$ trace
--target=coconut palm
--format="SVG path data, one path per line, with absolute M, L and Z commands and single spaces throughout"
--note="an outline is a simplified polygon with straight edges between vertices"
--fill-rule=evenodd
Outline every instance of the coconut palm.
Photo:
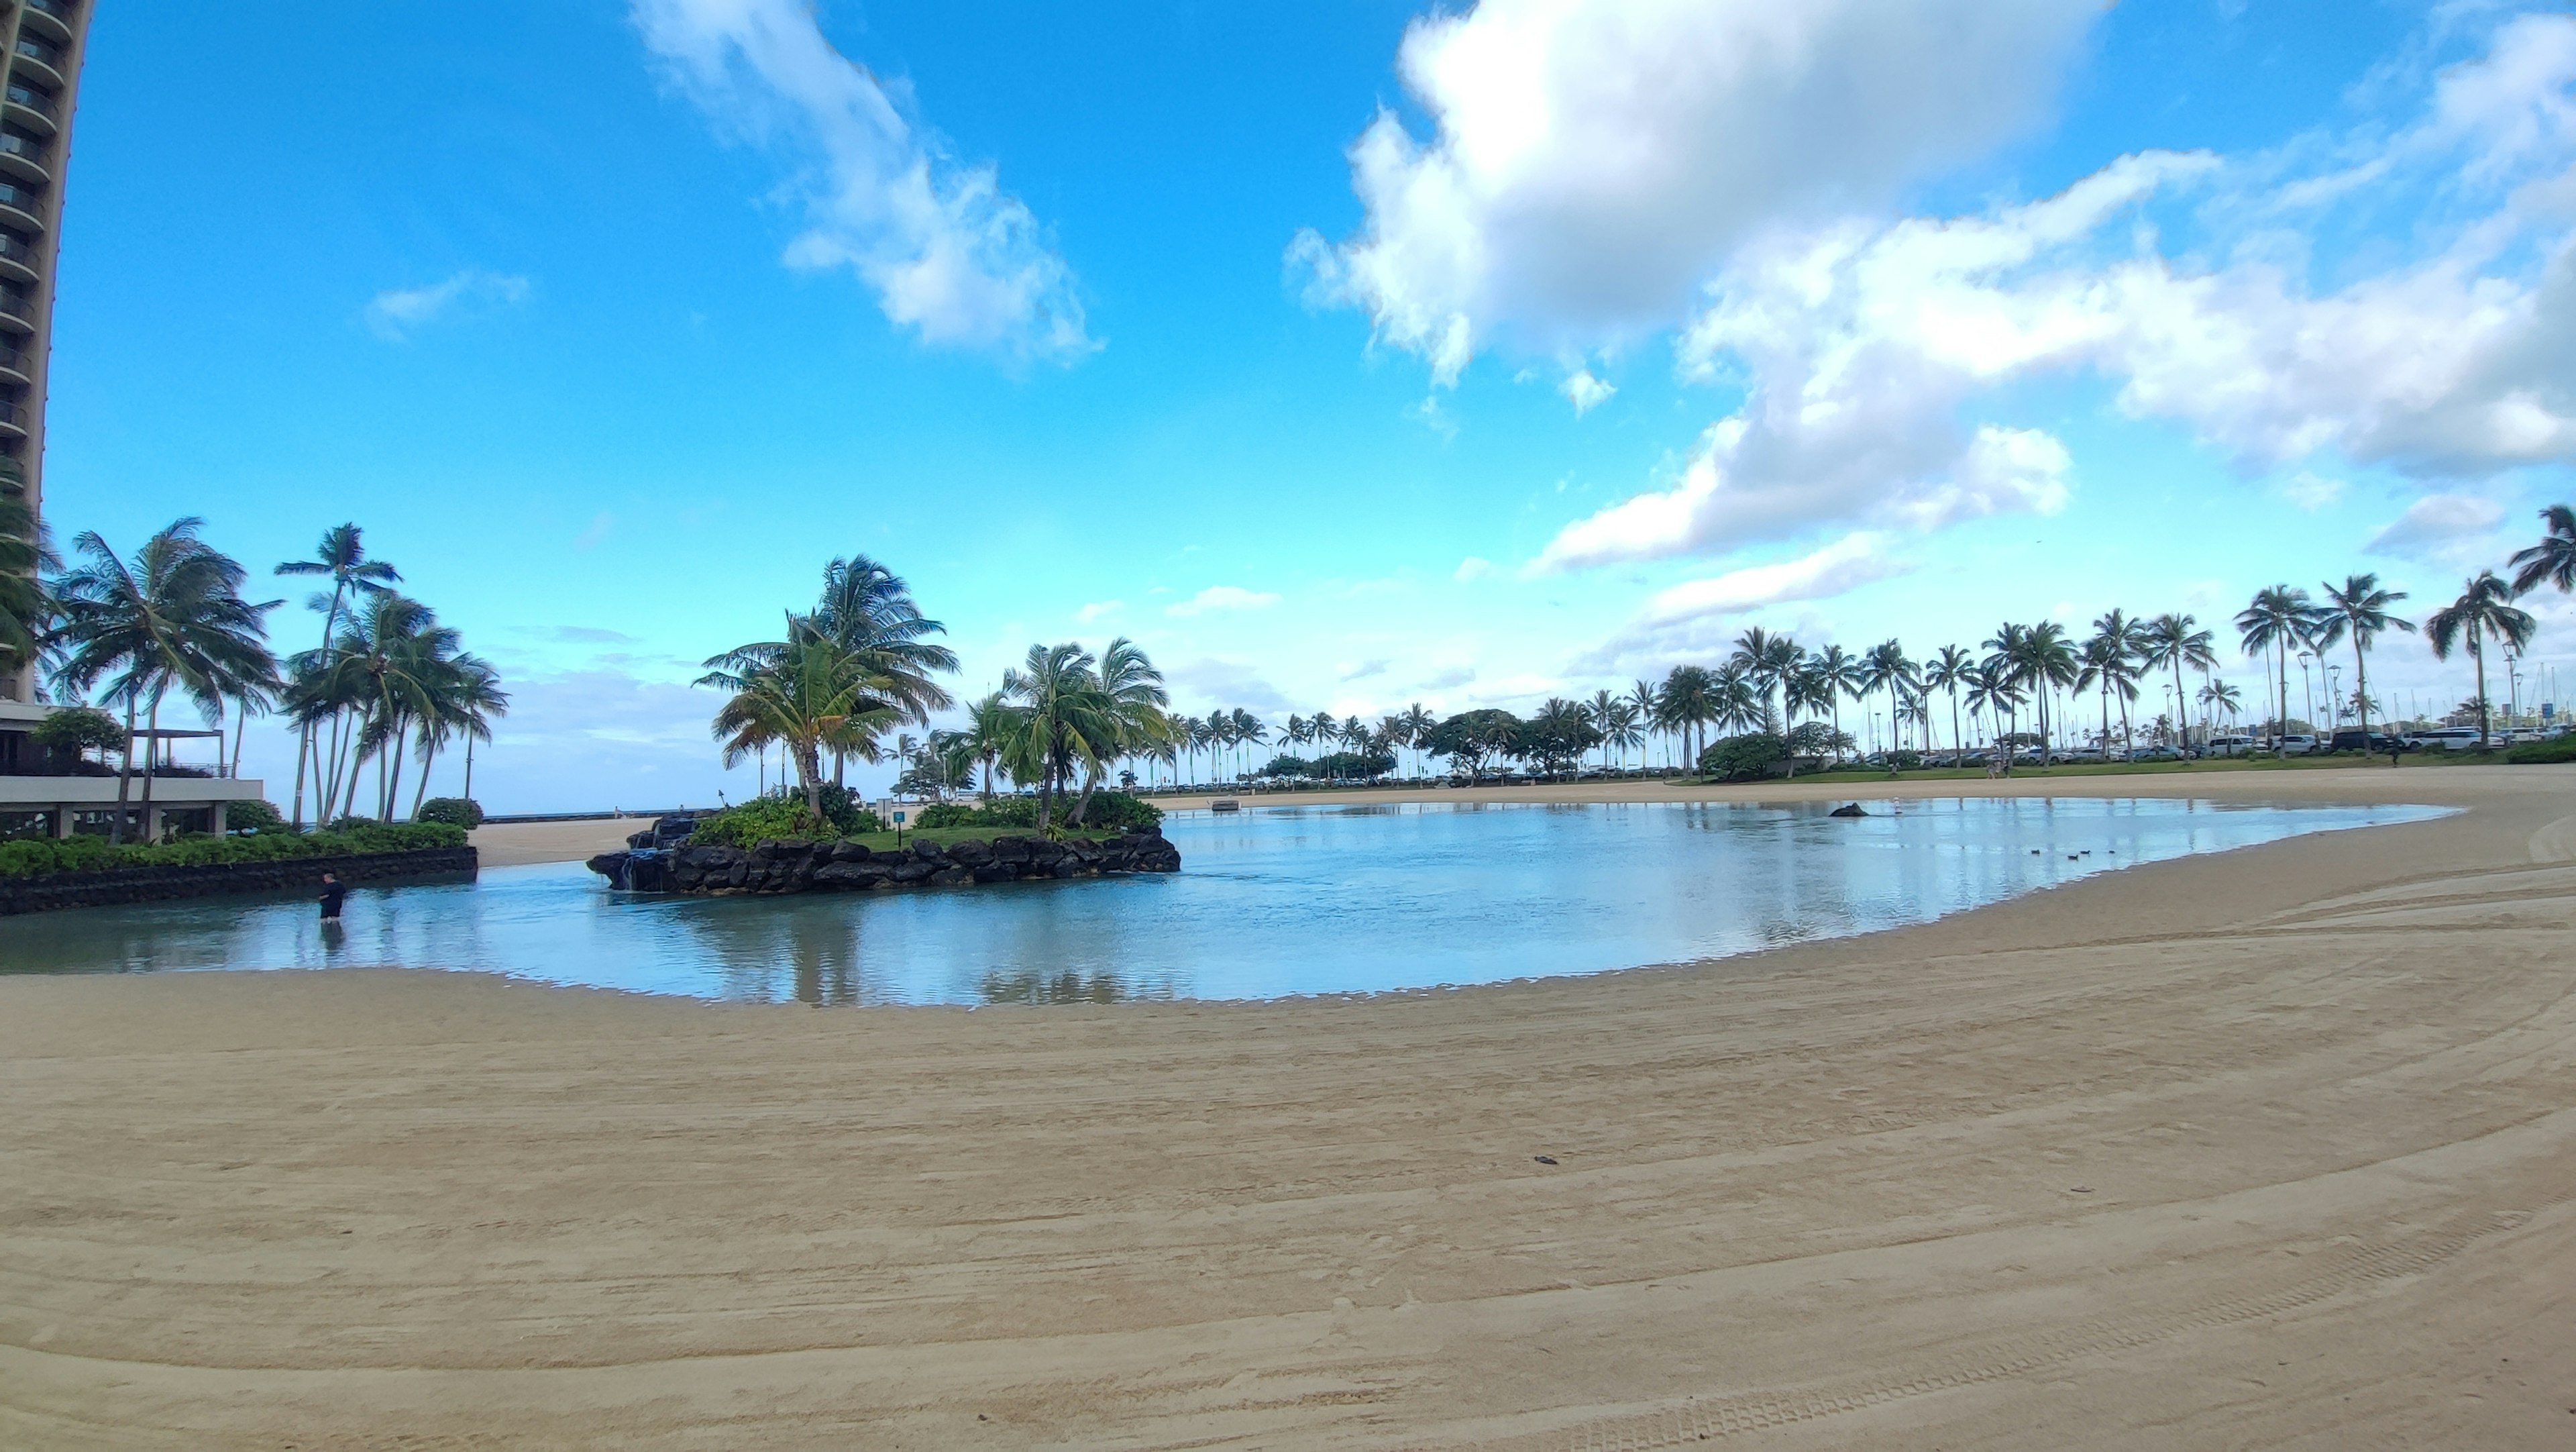
M 2234 684 L 2221 680 L 2205 685 L 2197 696 L 2208 718 L 2223 716 L 2233 721 L 2239 714 L 2241 707 L 2241 692 Z
M 1999 662 L 1989 661 L 1966 666 L 1960 673 L 1971 718 L 1982 715 L 1990 719 L 2016 720 L 2018 708 L 2024 698 L 2023 689 L 2017 677 Z M 1998 742 L 1998 756 L 2008 775 L 2011 758 L 2011 730 L 2008 725 Z
M 2051 688 L 2073 684 L 2080 674 L 2080 664 L 2062 626 L 2051 620 L 2034 625 L 2002 624 L 1997 635 L 1983 643 L 1990 653 L 1987 663 L 2001 670 L 2012 683 L 2025 688 L 2036 698 L 2042 766 L 2049 764 L 2052 741 L 2049 707 Z
M 360 527 L 353 522 L 326 529 L 312 558 L 279 563 L 272 572 L 279 576 L 327 576 L 333 584 L 329 595 L 314 594 L 307 605 L 325 617 L 321 649 L 327 657 L 337 636 L 344 606 L 351 600 L 388 593 L 402 578 L 390 562 L 367 559 Z M 291 821 L 298 830 L 302 827 L 306 770 L 313 757 L 318 718 L 306 720 L 299 729 L 298 760 Z M 335 759 L 344 746 L 342 717 L 335 711 L 328 717 L 333 733 L 331 749 Z M 320 772 L 316 763 L 317 787 Z
M 2324 584 L 2325 600 L 2317 615 L 2311 638 L 2320 651 L 2348 637 L 2352 643 L 2356 664 L 2355 696 L 2367 698 L 2366 654 L 2375 637 L 2393 628 L 2413 634 L 2416 625 L 2390 612 L 2389 607 L 2407 598 L 2406 593 L 2382 589 L 2375 573 L 2349 575 L 2342 587 Z M 2366 713 L 2359 718 L 2365 755 L 2369 750 L 2369 720 Z M 2483 579 L 2496 579 L 2490 570 L 2481 574 Z
M 1002 755 L 1015 778 L 1039 785 L 1039 831 L 1052 831 L 1056 797 L 1077 769 L 1115 754 L 1122 726 L 1118 707 L 1095 672 L 1096 658 L 1076 643 L 1031 646 L 1023 666 L 1005 672 L 1002 694 L 1015 705 Z M 1225 718 L 1219 712 L 1206 723 L 1213 734 Z
M 831 751 L 874 762 L 880 754 L 875 744 L 880 733 L 909 716 L 883 677 L 865 667 L 856 653 L 817 631 L 792 632 L 782 650 L 740 672 L 701 679 L 733 691 L 712 720 L 712 731 L 723 743 L 723 764 L 729 768 L 751 753 L 776 746 L 795 772 L 809 814 L 818 829 L 824 824 L 822 752 Z
M 1399 718 L 1404 730 L 1407 744 L 1414 749 L 1417 779 L 1423 772 L 1423 749 L 1438 722 L 1422 703 L 1417 702 L 1408 706 Z
M 1792 638 L 1771 633 L 1760 627 L 1752 627 L 1738 638 L 1729 663 L 1736 665 L 1756 688 L 1764 703 L 1765 728 L 1778 730 L 1779 717 L 1771 710 L 1773 696 L 1804 653 Z
M 477 741 L 488 743 L 492 740 L 491 720 L 507 714 L 510 696 L 500 689 L 499 675 L 488 663 L 469 655 L 457 661 L 458 678 L 453 701 L 459 715 L 458 730 L 465 740 L 463 798 L 473 802 L 473 748 Z
M 1686 761 L 1695 766 L 1699 759 L 1704 741 L 1694 739 L 1721 716 L 1712 672 L 1698 665 L 1679 665 L 1672 668 L 1657 695 L 1666 727 L 1679 735 Z
M 2216 662 L 2210 632 L 2197 628 L 2194 616 L 2170 612 L 2142 623 L 2139 634 L 2141 663 L 2151 669 L 2171 668 L 2174 678 L 2176 712 L 2180 712 L 2190 698 L 2184 685 L 2183 672 L 2186 667 L 2203 671 L 2214 669 Z
M 1837 644 L 1828 643 L 1811 657 L 1806 665 L 1811 697 L 1821 698 L 1822 713 L 1829 716 L 1833 735 L 1838 742 L 1842 739 L 1839 723 L 1839 706 L 1842 698 L 1859 698 L 1868 675 L 1862 660 L 1852 656 Z
M 2125 743 L 2128 706 L 2138 697 L 2137 669 L 2126 631 L 2119 627 L 2118 610 L 2103 619 L 2114 623 L 2111 629 L 2098 629 L 2082 646 L 2078 655 L 2079 667 L 2074 689 L 2099 691 L 2102 713 L 2102 742 L 2107 756 L 2111 707 L 2115 695 L 2120 703 Z
M 2276 749 L 2286 728 L 2286 672 L 2292 650 L 2311 645 L 2319 614 L 2306 591 L 2282 583 L 2256 592 L 2247 609 L 2235 617 L 2244 651 L 2248 656 L 2264 655 L 2275 667 L 2266 683 L 2275 687 L 2274 742 Z
M 1891 699 L 1891 737 L 1897 737 L 1896 727 L 1900 717 L 1920 718 L 1920 711 L 1909 711 L 1909 705 L 1921 689 L 1921 669 L 1907 657 L 1898 640 L 1891 639 L 1865 650 L 1860 661 L 1860 696 L 1884 690 Z
M 2510 653 L 2525 650 L 2537 626 L 2532 615 L 2512 605 L 2513 589 L 2491 569 L 2469 579 L 2461 596 L 2428 619 L 2424 628 L 2437 659 L 2447 660 L 2464 638 L 2477 670 L 2476 702 L 2482 750 L 2490 744 L 2490 702 L 2486 685 L 2485 652 L 2488 641 L 2501 642 Z
M 1173 731 L 1173 723 L 1164 711 L 1170 702 L 1163 678 L 1141 647 L 1124 636 L 1114 638 L 1101 654 L 1094 671 L 1100 689 L 1109 701 L 1117 736 L 1107 757 L 1087 762 L 1081 796 L 1067 819 L 1075 826 L 1084 823 L 1093 795 L 1105 774 L 1107 762 L 1115 757 L 1151 752 Z
M 147 733 L 156 732 L 163 699 L 175 688 L 213 719 L 220 719 L 223 701 L 248 681 L 273 681 L 277 667 L 265 644 L 264 614 L 275 604 L 252 604 L 238 593 L 247 576 L 242 567 L 196 537 L 202 520 L 183 517 L 147 540 L 130 560 L 122 559 L 96 532 L 84 532 L 73 541 L 79 563 L 56 579 L 52 592 L 67 653 L 54 678 L 75 696 L 106 679 L 105 701 L 123 706 L 129 742 L 119 771 L 118 811 L 111 827 L 111 842 L 122 842 L 132 780 L 132 737 L 138 708 L 145 713 Z M 152 764 L 158 736 L 147 734 L 142 809 L 148 822 L 152 808 Z
M 2562 592 L 2576 590 L 2576 510 L 2565 504 L 2554 504 L 2541 511 L 2546 531 L 2540 543 L 2514 553 L 2510 562 L 2517 568 L 2513 583 L 2516 595 L 2527 593 L 2544 583 L 2553 583 Z
M 1953 710 L 1954 741 L 1953 768 L 1962 764 L 1964 757 L 1964 739 L 1960 719 L 1960 694 L 1963 687 L 1971 683 L 1971 674 L 1976 661 L 1968 651 L 1958 645 L 1945 645 L 1925 664 L 1924 679 L 1927 688 L 1944 691 L 1949 695 Z

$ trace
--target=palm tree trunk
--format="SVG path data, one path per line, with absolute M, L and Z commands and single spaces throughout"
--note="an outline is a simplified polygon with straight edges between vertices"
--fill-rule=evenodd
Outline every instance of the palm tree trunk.
M 133 747 L 135 724 L 135 701 L 128 695 L 125 720 L 126 738 L 120 765 L 117 810 L 110 827 L 110 845 L 120 845 L 124 838 L 133 765 Z
M 158 747 L 157 716 L 160 697 L 156 691 L 147 719 L 147 734 L 141 806 L 145 842 L 155 840 L 151 829 L 152 824 L 154 769 L 154 754 Z
M 2469 631 L 2470 649 L 2476 668 L 2477 693 L 2481 750 L 2490 749 L 2489 711 L 2481 634 L 2473 621 Z
M 2363 738 L 2361 749 L 2366 760 L 2371 750 L 2369 727 L 2369 707 L 2366 677 L 2366 659 L 2363 652 L 2361 638 L 2357 632 L 2352 636 L 2356 660 L 2356 706 Z

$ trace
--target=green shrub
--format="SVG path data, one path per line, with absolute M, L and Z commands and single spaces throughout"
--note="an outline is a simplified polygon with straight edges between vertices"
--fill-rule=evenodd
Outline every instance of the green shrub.
M 860 836 L 886 830 L 877 815 L 858 806 L 856 797 L 842 788 L 823 788 L 824 818 L 818 821 L 799 790 L 775 791 L 753 801 L 700 817 L 689 840 L 691 845 L 717 845 L 748 849 L 763 840 L 821 840 Z
M 1104 790 L 1094 794 L 1086 810 L 1082 825 L 1089 828 L 1135 830 L 1158 827 L 1163 815 L 1161 809 L 1130 794 L 1119 791 Z
M 446 823 L 471 830 L 483 824 L 484 814 L 479 804 L 468 799 L 443 797 L 425 800 L 414 815 L 415 821 Z
M 60 840 L 24 840 L 0 843 L 0 877 L 26 877 L 65 872 L 87 872 L 151 866 L 190 866 L 328 856 L 363 855 L 463 846 L 465 830 L 448 824 L 363 824 L 347 829 L 302 834 L 261 832 L 250 836 L 187 836 L 164 844 L 110 846 L 103 837 L 81 836 Z
M 2506 762 L 2518 764 L 2544 764 L 2576 762 L 2576 733 L 2554 739 L 2518 744 L 2506 750 L 2503 755 Z
M 982 814 L 974 807 L 958 804 L 937 803 L 918 808 L 907 825 L 921 829 L 969 828 L 983 825 Z
M 122 750 L 127 743 L 127 732 L 117 721 L 102 711 L 86 707 L 73 707 L 52 712 L 36 724 L 30 735 L 34 742 L 48 751 L 78 753 L 94 750 L 104 754 Z
M 1789 743 L 1779 736 L 1766 733 L 1752 733 L 1722 738 L 1710 744 L 1702 753 L 1699 763 L 1700 774 L 1717 780 L 1730 782 L 1758 779 L 1770 775 L 1774 767 L 1788 759 Z
M 227 830 L 235 832 L 280 832 L 286 829 L 285 820 L 276 807 L 261 798 L 228 802 L 226 810 Z

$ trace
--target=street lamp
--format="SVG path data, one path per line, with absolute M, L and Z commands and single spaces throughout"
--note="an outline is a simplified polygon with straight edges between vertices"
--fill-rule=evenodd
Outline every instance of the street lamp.
M 2314 729 L 2314 709 L 2312 681 L 2310 675 L 2310 667 L 2315 658 L 2313 651 L 2301 650 L 2297 656 L 2302 675 L 2303 697 L 2306 703 L 2306 717 L 2312 733 Z
M 2340 663 L 2326 667 L 2330 680 L 2330 692 L 2329 707 L 2330 727 L 2326 743 L 2328 750 L 2332 749 L 2332 731 L 2339 729 L 2341 712 L 2344 704 L 2340 686 Z

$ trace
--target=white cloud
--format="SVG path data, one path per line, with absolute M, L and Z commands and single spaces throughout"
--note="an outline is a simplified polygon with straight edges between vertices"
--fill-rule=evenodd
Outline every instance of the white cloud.
M 1386 674 L 1392 663 L 1383 657 L 1354 663 L 1345 663 L 1338 667 L 1338 679 L 1344 683 Z
M 1104 601 L 1087 603 L 1079 608 L 1076 613 L 1078 620 L 1084 624 L 1092 624 L 1109 615 L 1125 609 L 1123 601 L 1113 599 Z
M 2417 500 L 2397 519 L 2377 532 L 2364 546 L 2365 552 L 2446 564 L 2463 564 L 2484 553 L 2485 538 L 2497 529 L 2506 515 L 2502 505 L 2493 500 L 2467 494 L 2433 494 Z
M 873 290 L 886 317 L 928 343 L 1068 361 L 1093 350 L 1071 271 L 1048 244 L 1037 221 L 1020 201 L 1000 190 L 994 166 L 961 164 L 911 111 L 908 87 L 887 84 L 834 49 L 805 0 L 632 0 L 632 15 L 646 42 L 718 127 L 755 137 L 790 136 L 799 156 L 806 227 L 785 249 L 788 264 L 806 269 L 850 268 Z
M 1237 586 L 1222 585 L 1205 588 L 1189 599 L 1167 607 L 1165 613 L 1174 617 L 1192 617 L 1211 612 L 1244 611 L 1267 608 L 1277 604 L 1281 597 L 1275 593 L 1251 591 Z
M 1453 573 L 1453 578 L 1460 583 L 1469 583 L 1483 579 L 1492 574 L 1494 567 L 1491 561 L 1481 557 L 1470 556 L 1462 560 Z
M 1578 418 L 1616 394 L 1616 387 L 1592 375 L 1588 368 L 1578 368 L 1561 382 L 1558 390 L 1572 405 Z
M 1743 406 L 1711 428 L 1673 482 L 1567 526 L 1538 556 L 1539 569 L 1730 549 L 1850 523 L 1934 528 L 1960 518 L 2063 504 L 2069 458 L 2045 433 L 1972 419 L 1997 391 L 2032 376 L 2088 370 L 2111 381 L 2123 412 L 2176 422 L 2254 471 L 2328 457 L 2438 480 L 2481 477 L 2526 464 L 2576 460 L 2576 18 L 2526 17 L 2498 30 L 2487 55 L 2441 74 L 2422 122 L 2342 147 L 2339 163 L 2366 152 L 2380 206 L 2406 200 L 2418 251 L 2319 287 L 2277 229 L 2237 230 L 2218 251 L 2167 255 L 2142 211 L 2196 189 L 2212 194 L 2200 214 L 2223 222 L 2284 207 L 2283 159 L 2149 153 L 2122 158 L 2056 196 L 1975 216 L 1780 228 L 1743 247 L 1718 274 L 1677 350 L 1685 377 L 1744 384 Z M 2385 239 L 2366 231 L 2368 259 L 2390 257 Z
M 1665 324 L 1740 240 L 1783 219 L 1881 203 L 1904 185 L 1978 155 L 2042 114 L 2101 6 L 2094 0 L 1483 0 L 1463 13 L 1433 13 L 1408 27 L 1397 67 L 1437 130 L 1426 143 L 1385 110 L 1349 150 L 1355 188 L 1367 212 L 1359 234 L 1336 246 L 1309 230 L 1292 245 L 1291 262 L 1311 270 L 1310 299 L 1367 309 L 1382 340 L 1425 356 L 1446 383 L 1495 335 L 1510 332 L 1531 348 L 1582 348 Z
M 525 300 L 529 290 L 528 278 L 467 269 L 426 287 L 382 290 L 365 308 L 365 322 L 380 336 L 395 341 L 459 309 L 473 305 L 516 304 Z
M 2345 481 L 2302 470 L 2280 486 L 2280 493 L 2294 506 L 2305 512 L 2313 513 L 2330 506 L 2342 498 L 2347 488 Z
M 1646 627 L 1662 627 L 1700 618 L 1739 614 L 1784 603 L 1819 600 L 1846 593 L 1867 584 L 1908 572 L 1911 567 L 1891 557 L 1892 537 L 1880 533 L 1856 532 L 1799 558 L 1772 564 L 1748 567 L 1667 588 L 1653 597 L 1638 622 Z

